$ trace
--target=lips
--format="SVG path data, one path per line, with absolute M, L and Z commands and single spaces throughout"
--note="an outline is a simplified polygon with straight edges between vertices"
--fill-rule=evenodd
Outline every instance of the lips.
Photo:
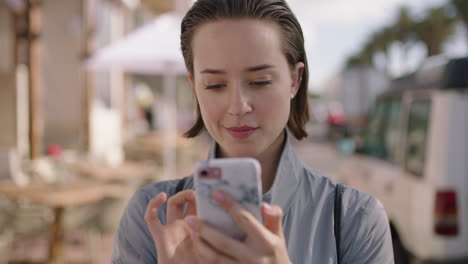
M 255 132 L 257 128 L 248 126 L 242 126 L 240 127 L 234 127 L 226 128 L 230 135 L 235 138 L 240 139 L 245 139 L 249 137 Z

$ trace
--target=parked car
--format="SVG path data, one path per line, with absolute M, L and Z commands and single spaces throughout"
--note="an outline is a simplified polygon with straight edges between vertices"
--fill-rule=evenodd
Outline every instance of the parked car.
M 390 89 L 378 97 L 368 125 L 360 152 L 346 157 L 339 167 L 337 176 L 346 184 L 366 192 L 376 197 L 383 203 L 389 218 L 393 239 L 396 263 L 468 263 L 468 57 L 428 66 L 417 72 L 392 82 Z
M 328 130 L 327 135 L 329 139 L 335 139 L 344 136 L 347 130 L 347 125 L 344 113 L 341 108 L 331 108 L 328 114 L 327 119 L 327 126 Z

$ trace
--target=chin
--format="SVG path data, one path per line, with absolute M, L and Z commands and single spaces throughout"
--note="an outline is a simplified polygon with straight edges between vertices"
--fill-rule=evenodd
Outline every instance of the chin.
M 259 133 L 261 131 L 258 131 L 249 138 L 247 139 L 239 139 L 233 138 L 230 134 L 223 130 L 220 134 L 220 141 L 216 140 L 221 147 L 225 150 L 227 155 L 231 157 L 257 157 L 266 150 L 266 143 L 263 135 Z

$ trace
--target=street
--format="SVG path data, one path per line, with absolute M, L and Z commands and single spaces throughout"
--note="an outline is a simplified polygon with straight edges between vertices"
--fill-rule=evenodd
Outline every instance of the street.
M 307 128 L 309 135 L 307 138 L 300 141 L 293 139 L 292 143 L 302 161 L 311 169 L 325 176 L 332 178 L 336 178 L 337 164 L 343 157 L 335 151 L 333 143 L 326 140 L 326 129 L 325 125 L 315 124 L 309 124 Z

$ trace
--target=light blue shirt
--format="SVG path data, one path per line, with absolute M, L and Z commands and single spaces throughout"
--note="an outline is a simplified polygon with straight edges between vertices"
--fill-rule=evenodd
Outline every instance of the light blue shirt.
M 297 156 L 290 143 L 288 132 L 274 182 L 271 188 L 263 197 L 264 201 L 280 206 L 284 211 L 283 226 L 289 255 L 293 264 L 311 263 L 316 264 L 336 263 L 337 256 L 334 232 L 334 203 L 336 182 L 313 171 L 305 166 Z M 381 203 L 372 196 L 349 187 L 345 187 L 343 192 L 341 230 L 341 249 L 340 253 L 342 264 L 365 264 L 369 263 L 388 264 L 394 263 L 390 227 L 385 211 Z M 170 196 L 175 194 L 175 188 L 180 180 L 171 180 L 148 185 L 136 192 L 130 201 L 122 217 L 115 239 L 112 254 L 112 261 L 119 264 L 128 263 L 157 263 L 157 254 L 153 240 L 144 220 L 144 215 L 148 202 L 159 193 L 164 191 Z M 158 214 L 160 220 L 164 225 L 166 221 L 166 204 L 163 204 Z M 193 181 L 190 176 L 183 189 L 193 189 Z M 212 144 L 209 158 L 215 157 L 216 144 Z

